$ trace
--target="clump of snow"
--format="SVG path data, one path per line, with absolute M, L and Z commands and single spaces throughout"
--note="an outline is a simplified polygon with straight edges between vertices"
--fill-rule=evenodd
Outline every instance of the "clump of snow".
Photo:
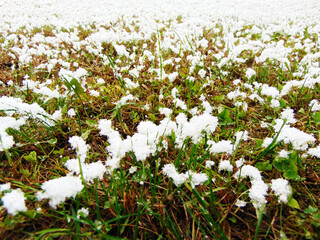
M 247 141 L 249 136 L 248 135 L 248 131 L 239 131 L 235 133 L 236 140 L 234 144 L 234 148 L 235 150 L 238 146 L 241 140 L 246 141 Z
M 137 167 L 135 166 L 131 166 L 129 170 L 129 173 L 132 174 L 136 172 L 137 171 Z
M 72 117 L 76 116 L 76 112 L 75 112 L 74 108 L 70 108 L 67 113 L 68 115 L 68 116 Z
M 216 162 L 209 160 L 205 162 L 207 163 L 205 164 L 206 168 L 210 168 L 208 169 L 212 168 L 213 165 L 214 167 L 215 163 Z
M 2 110 L 7 114 L 11 116 L 15 113 L 19 114 L 27 118 L 31 118 L 39 120 L 44 123 L 50 126 L 54 126 L 54 121 L 52 121 L 52 116 L 49 114 L 41 107 L 36 103 L 29 104 L 25 103 L 23 103 L 22 99 L 18 98 L 2 96 L 0 99 L 0 110 Z
M 171 109 L 167 108 L 160 108 L 159 110 L 160 114 L 164 114 L 167 118 L 169 118 L 173 111 Z
M 127 95 L 123 97 L 118 101 L 115 103 L 117 107 L 120 107 L 127 103 L 129 101 L 137 100 L 138 99 L 131 94 L 130 94 L 128 95 Z
M 242 166 L 243 166 L 245 159 L 241 158 L 240 159 L 235 162 L 235 163 L 238 169 L 239 168 Z
M 280 103 L 279 100 L 275 99 L 272 99 L 270 103 L 270 107 L 275 108 L 279 108 L 280 107 Z
M 275 99 L 279 97 L 280 95 L 280 93 L 278 89 L 274 87 L 270 87 L 269 85 L 265 84 L 263 84 L 261 88 L 261 94 L 263 95 L 270 96 Z
M 273 179 L 271 182 L 271 188 L 279 198 L 279 202 L 282 202 L 287 203 L 289 199 L 289 198 L 292 194 L 291 188 L 289 184 L 288 180 L 287 180 L 280 178 L 278 179 Z
M 249 177 L 251 180 L 262 181 L 261 173 L 260 172 L 256 167 L 249 165 L 243 165 L 240 170 L 237 171 L 234 175 L 235 178 L 242 178 Z
M 88 146 L 84 140 L 80 137 L 78 136 L 74 136 L 69 138 L 69 142 L 71 145 L 72 149 L 76 150 L 77 153 L 79 157 L 81 162 L 84 162 L 86 158 L 88 150 L 89 150 L 90 146 Z
M 224 160 L 220 162 L 218 168 L 219 171 L 226 171 L 231 172 L 233 171 L 233 167 L 230 162 L 231 161 L 225 160 Z
M 100 95 L 101 94 L 97 91 L 95 90 L 91 90 L 89 91 L 90 95 L 91 95 L 95 97 L 99 97 Z
M 178 186 L 182 184 L 186 181 L 187 178 L 185 174 L 179 174 L 176 169 L 174 165 L 172 164 L 165 164 L 162 170 L 164 175 L 167 175 L 170 179 L 171 177 L 173 181 L 176 186 Z
M 203 173 L 196 173 L 190 170 L 185 173 L 183 173 L 179 174 L 173 164 L 165 164 L 162 170 L 164 175 L 169 176 L 167 177 L 172 178 L 175 185 L 178 186 L 184 183 L 188 180 L 190 180 L 190 183 L 192 188 L 195 188 L 195 186 L 199 185 L 207 181 L 208 179 L 207 175 Z
M 97 78 L 97 82 L 100 86 L 101 85 L 105 84 L 105 80 L 101 78 L 99 78 L 98 80 Z
M 266 198 L 268 189 L 268 185 L 262 180 L 262 177 L 260 171 L 256 168 L 252 166 L 248 165 L 244 165 L 233 175 L 236 179 L 248 177 L 250 178 L 251 186 L 250 190 L 249 191 L 249 196 L 253 205 L 257 209 L 261 208 L 263 206 L 267 203 Z
M 82 208 L 78 210 L 77 215 L 78 220 L 80 217 L 87 217 L 89 214 L 89 209 L 87 208 L 82 207 Z
M 279 157 L 284 158 L 289 158 L 289 152 L 285 150 L 281 150 L 278 155 Z
M 233 145 L 232 141 L 228 140 L 222 140 L 216 143 L 214 141 L 210 140 L 208 141 L 208 145 L 211 145 L 210 150 L 209 148 L 210 153 L 223 153 L 223 152 L 227 153 L 232 154 L 233 150 Z
M 3 205 L 3 207 L 7 209 L 8 213 L 12 215 L 16 215 L 19 212 L 23 212 L 27 211 L 27 206 L 26 208 L 25 201 L 26 199 L 23 192 L 22 193 L 21 189 L 15 189 L 10 192 L 3 194 L 5 195 L 1 198 Z
M 314 99 L 309 103 L 310 108 L 311 106 L 311 110 L 312 112 L 316 111 L 320 111 L 320 104 L 318 100 Z
M 92 182 L 94 178 L 102 179 L 103 175 L 105 174 L 107 170 L 105 166 L 100 161 L 92 163 L 87 164 L 87 163 L 80 162 L 81 166 L 82 175 L 85 181 L 90 182 Z M 79 160 L 77 159 L 70 159 L 64 164 L 68 170 L 77 174 L 78 176 L 81 172 L 80 171 Z
M 40 200 L 48 198 L 49 199 L 49 203 L 52 208 L 56 208 L 58 205 L 66 200 L 66 198 L 74 197 L 79 193 L 80 193 L 84 186 L 82 184 L 80 177 L 68 176 L 64 176 L 66 177 L 62 177 L 50 180 L 43 183 L 41 187 L 43 190 L 43 192 L 41 191 L 37 193 L 37 199 Z
M 249 68 L 247 69 L 245 74 L 248 79 L 251 79 L 252 76 L 256 75 L 256 71 L 251 68 Z
M 286 123 L 288 123 L 293 124 L 297 122 L 297 121 L 294 117 L 294 110 L 288 107 L 281 113 L 281 119 L 286 120 L 287 120 Z
M 289 125 L 283 125 L 283 120 L 281 119 L 275 119 L 276 125 L 273 126 L 276 132 L 280 132 L 279 136 L 278 134 L 277 142 L 282 141 L 287 144 L 291 143 L 294 149 L 299 150 L 303 150 L 303 151 L 307 149 L 309 144 L 313 143 L 317 140 L 310 134 L 308 134 L 294 127 L 290 127 Z
M 11 117 L 0 117 L 0 152 L 11 148 L 14 144 L 15 143 L 13 137 L 11 136 L 6 132 L 8 128 L 19 130 L 20 127 L 25 124 L 25 120 L 22 118 L 21 118 L 17 120 L 15 118 Z
M 263 207 L 267 202 L 266 198 L 268 190 L 268 186 L 264 181 L 260 180 L 252 180 L 251 183 L 252 185 L 249 191 L 249 196 L 251 199 L 252 203 L 256 209 L 259 209 Z
M 90 147 L 81 137 L 77 136 L 72 136 L 74 137 L 69 138 L 69 142 L 71 145 L 72 149 L 76 150 L 79 159 L 71 159 L 66 162 L 65 165 L 69 171 L 73 172 L 79 175 L 82 170 L 82 175 L 85 181 L 90 182 L 92 182 L 94 178 L 102 179 L 102 178 L 106 171 L 107 170 L 105 166 L 101 162 L 101 161 L 96 162 L 87 164 L 85 162 L 87 155 L 87 153 Z
M 200 69 L 198 73 L 201 78 L 204 78 L 206 74 L 206 71 L 204 69 Z
M 4 191 L 10 190 L 11 186 L 11 184 L 10 183 L 6 183 L 4 184 L 0 184 L 0 193 Z
M 309 148 L 308 150 L 308 154 L 312 156 L 316 156 L 314 157 L 320 158 L 320 145 L 314 148 Z
M 191 187 L 194 188 L 198 185 L 202 184 L 208 180 L 208 176 L 204 173 L 196 173 L 192 171 L 189 171 L 185 174 L 187 175 L 187 179 L 191 180 L 190 181 Z

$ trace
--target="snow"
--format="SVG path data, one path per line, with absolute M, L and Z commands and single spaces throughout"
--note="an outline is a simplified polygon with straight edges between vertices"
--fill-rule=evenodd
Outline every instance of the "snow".
M 1 198 L 3 205 L 3 207 L 7 209 L 8 213 L 12 215 L 16 215 L 19 212 L 23 212 L 27 211 L 27 209 L 25 203 L 26 198 L 24 197 L 24 193 L 20 190 L 22 189 L 15 189 L 10 192 L 3 194 L 5 195 Z
M 48 198 L 49 199 L 49 203 L 52 208 L 56 208 L 58 205 L 66 200 L 66 198 L 75 197 L 83 188 L 82 182 L 80 178 L 78 177 L 68 176 L 64 176 L 66 177 L 62 177 L 50 180 L 43 183 L 41 187 L 44 190 L 37 193 L 37 199 L 40 200 Z
M 67 86 L 67 82 L 77 81 L 83 90 L 95 98 L 102 95 L 100 88 L 107 82 L 101 78 L 96 79 L 97 87 L 89 86 L 87 80 L 90 74 L 76 62 L 69 61 L 68 57 L 83 48 L 102 59 L 105 66 L 110 64 L 108 56 L 103 54 L 102 42 L 111 43 L 118 55 L 130 63 L 134 62 L 134 67 L 119 67 L 120 59 L 116 60 L 113 68 L 115 77 L 122 78 L 123 72 L 129 72 L 123 80 L 128 92 L 115 103 L 117 108 L 140 100 L 129 91 L 140 86 L 140 74 L 146 60 L 152 61 L 160 57 L 163 65 L 174 69 L 169 73 L 160 68 L 147 70 L 155 76 L 155 80 L 168 80 L 173 85 L 179 76 L 179 70 L 174 63 L 180 62 L 182 58 L 162 59 L 161 50 L 170 50 L 177 55 L 186 50 L 191 54 L 186 56 L 190 71 L 186 81 L 195 82 L 199 78 L 209 80 L 203 87 L 214 85 L 211 68 L 204 64 L 204 50 L 208 48 L 209 40 L 201 37 L 204 26 L 216 33 L 220 33 L 217 23 L 223 26 L 222 33 L 223 37 L 217 39 L 215 45 L 224 49 L 211 54 L 218 59 L 217 68 L 246 62 L 247 56 L 242 57 L 242 53 L 247 51 L 255 55 L 254 61 L 263 65 L 268 61 L 275 61 L 283 71 L 290 67 L 289 59 L 296 49 L 302 49 L 307 53 L 300 62 L 298 70 L 292 74 L 298 79 L 287 81 L 282 86 L 256 82 L 244 83 L 243 78 L 251 80 L 258 74 L 253 68 L 245 68 L 241 79 L 233 79 L 234 89 L 227 94 L 227 98 L 236 106 L 246 111 L 251 101 L 267 105 L 279 112 L 279 119 L 275 119 L 275 126 L 267 122 L 261 122 L 261 127 L 273 126 L 273 137 L 280 131 L 277 142 L 282 141 L 296 150 L 303 151 L 314 157 L 320 157 L 320 146 L 315 147 L 317 140 L 313 135 L 291 126 L 299 121 L 290 107 L 283 109 L 280 103 L 281 99 L 295 89 L 301 87 L 312 89 L 320 83 L 319 52 L 313 52 L 320 47 L 318 43 L 293 37 L 304 31 L 307 26 L 309 34 L 319 34 L 320 6 L 315 0 L 248 0 L 244 1 L 238 0 L 205 0 L 201 1 L 167 0 L 158 1 L 132 0 L 121 1 L 101 0 L 88 1 L 84 0 L 42 0 L 14 0 L 8 1 L 0 0 L 0 34 L 4 39 L 0 47 L 9 52 L 9 56 L 18 61 L 19 66 L 27 66 L 35 56 L 46 56 L 48 60 L 34 67 L 36 71 L 45 70 L 51 72 L 56 66 L 61 65 L 58 76 L 66 82 L 53 87 L 51 78 L 43 82 L 33 80 L 26 75 L 19 86 L 15 86 L 14 82 L 0 83 L 1 86 L 15 87 L 20 91 L 31 91 L 39 96 L 44 102 L 74 94 Z M 147 120 L 139 122 L 137 131 L 130 136 L 122 137 L 117 129 L 113 129 L 111 119 L 100 119 L 98 126 L 101 135 L 108 137 L 106 161 L 85 163 L 90 147 L 83 138 L 76 136 L 69 137 L 71 148 L 76 151 L 78 159 L 69 159 L 64 166 L 70 171 L 68 175 L 42 183 L 43 191 L 36 194 L 39 200 L 49 198 L 49 203 L 54 209 L 67 198 L 76 196 L 83 188 L 80 172 L 85 181 L 90 184 L 95 178 L 102 179 L 105 173 L 119 168 L 123 157 L 131 151 L 138 161 L 144 161 L 161 150 L 166 150 L 167 143 L 165 139 L 160 147 L 160 138 L 175 135 L 174 143 L 176 148 L 182 148 L 187 138 L 194 144 L 198 144 L 204 139 L 204 135 L 210 135 L 207 143 L 210 154 L 216 155 L 222 153 L 232 154 L 242 141 L 250 140 L 248 131 L 237 131 L 228 139 L 210 138 L 219 126 L 217 117 L 213 115 L 213 111 L 220 106 L 212 106 L 203 94 L 199 99 L 202 104 L 190 109 L 186 100 L 179 96 L 180 89 L 173 87 L 170 98 L 180 113 L 172 120 L 174 110 L 163 106 L 158 111 L 166 117 L 157 124 Z M 48 126 L 53 126 L 62 119 L 62 109 L 54 109 L 52 115 L 37 103 L 28 103 L 21 98 L 9 96 L 0 96 L 0 109 L 5 116 L 0 116 L 0 151 L 10 150 L 15 144 L 13 137 L 6 132 L 10 128 L 19 130 L 30 118 Z M 249 193 L 252 203 L 258 208 L 266 204 L 268 185 L 264 182 L 258 169 L 249 165 L 244 165 L 244 159 L 240 159 L 234 163 L 239 169 L 233 177 L 240 180 L 245 177 L 249 177 L 251 182 Z M 173 163 L 163 165 L 162 173 L 172 179 L 176 187 L 188 181 L 193 188 L 208 181 L 208 176 L 204 173 L 189 170 L 179 173 Z M 0 185 L 0 191 L 5 191 L 2 201 L 9 214 L 15 215 L 20 211 L 26 211 L 24 195 L 20 189 L 10 190 L 10 185 Z M 122 43 L 127 41 L 148 39 L 162 27 L 166 28 L 155 52 L 151 52 L 146 42 L 143 46 L 143 54 L 139 57 Z M 288 181 L 281 179 L 271 180 L 271 188 L 282 202 L 287 202 L 291 192 Z M 41 32 L 28 37 L 18 33 L 24 26 L 26 31 L 43 26 L 53 26 L 53 36 L 44 36 Z M 221 160 L 217 170 L 232 172 L 234 167 L 228 160 Z M 284 40 L 272 41 L 273 33 L 281 33 L 288 36 L 292 43 L 289 47 Z M 80 40 L 77 29 L 79 25 L 92 32 L 84 40 Z M 311 113 L 320 110 L 319 99 L 312 99 L 309 105 Z M 238 35 L 243 26 L 253 26 L 246 30 L 247 38 Z M 268 135 L 261 146 L 266 147 L 274 140 Z M 59 48 L 60 43 L 70 44 L 70 52 Z M 67 112 L 68 117 L 74 117 L 77 113 L 71 106 Z M 283 150 L 279 152 L 279 157 L 288 157 L 289 151 Z M 206 168 L 212 168 L 214 161 L 206 161 Z M 133 165 L 129 171 L 132 175 L 138 169 Z M 159 101 L 167 98 L 160 92 Z M 244 202 L 239 200 L 236 204 L 244 207 Z M 260 38 L 250 39 L 255 34 L 259 34 Z M 121 25 L 134 22 L 128 25 L 126 30 Z M 59 31 L 63 29 L 73 28 L 72 31 Z M 192 44 L 202 49 L 193 49 Z M 222 71 L 222 75 L 227 75 L 228 71 Z M 93 22 L 97 28 L 90 28 Z M 109 30 L 104 26 L 112 26 Z M 191 45 L 188 39 L 193 39 Z
M 278 179 L 273 179 L 271 182 L 271 189 L 274 191 L 275 195 L 279 196 L 279 202 L 282 202 L 287 203 L 289 199 L 289 198 L 292 194 L 291 188 L 289 184 L 288 180 L 287 180 L 280 178 Z

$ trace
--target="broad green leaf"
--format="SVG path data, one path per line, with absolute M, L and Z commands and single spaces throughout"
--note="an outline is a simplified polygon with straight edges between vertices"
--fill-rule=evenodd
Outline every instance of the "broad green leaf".
M 238 116 L 242 118 L 246 117 L 246 113 L 243 109 L 241 112 L 239 112 Z
M 309 207 L 308 208 L 304 210 L 304 214 L 305 213 L 311 214 L 318 211 L 318 208 L 314 207 L 313 207 L 309 205 Z
M 35 151 L 32 151 L 28 156 L 24 156 L 24 159 L 30 162 L 32 162 L 36 163 L 37 161 L 37 155 Z
M 83 133 L 82 133 L 81 137 L 85 140 L 87 140 L 88 137 L 91 131 L 92 130 L 88 130 L 86 131 Z
M 272 169 L 272 163 L 271 165 L 269 161 L 265 161 L 267 162 L 259 162 L 255 164 L 255 167 L 259 169 L 257 170 L 264 171 L 268 171 Z
M 287 205 L 293 208 L 300 209 L 299 203 L 294 198 L 290 198 L 290 199 L 287 203 Z
M 230 114 L 229 110 L 225 109 L 224 110 L 216 116 L 218 116 L 218 118 L 219 118 L 223 121 L 228 123 L 232 123 L 233 122 L 231 118 L 230 119 Z
M 215 100 L 220 103 L 224 100 L 225 96 L 223 95 L 219 96 L 215 96 Z
M 292 152 L 289 157 L 289 159 L 292 163 L 297 164 L 297 161 L 299 157 L 299 154 L 295 151 L 296 152 Z
M 293 180 L 298 180 L 299 178 L 299 176 L 296 170 L 290 169 L 286 171 L 285 171 L 283 175 L 285 178 Z
M 55 138 L 48 140 L 47 142 L 52 145 L 55 145 L 57 143 L 57 139 Z
M 312 117 L 314 121 L 316 124 L 320 124 L 320 112 L 317 112 L 313 114 Z
M 95 121 L 93 120 L 88 119 L 90 120 L 86 120 L 86 123 L 90 126 L 95 126 L 99 124 Z
M 290 164 L 290 160 L 286 158 L 276 158 L 273 162 L 273 164 L 278 171 L 283 172 L 289 169 Z
M 76 93 L 81 94 L 79 93 L 84 93 L 84 91 L 82 87 L 78 81 L 74 78 L 70 81 L 70 84 L 74 86 L 74 89 Z

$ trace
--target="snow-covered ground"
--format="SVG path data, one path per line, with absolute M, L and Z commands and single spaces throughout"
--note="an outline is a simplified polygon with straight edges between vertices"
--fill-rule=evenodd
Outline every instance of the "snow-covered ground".
M 190 50 L 190 44 L 186 43 L 186 37 L 192 38 L 195 47 L 208 48 L 208 40 L 201 38 L 204 29 L 216 29 L 217 33 L 222 31 L 215 41 L 217 48 L 214 56 L 216 60 L 211 66 L 223 67 L 233 62 L 244 63 L 249 56 L 240 56 L 243 51 L 251 50 L 256 63 L 264 63 L 268 59 L 279 61 L 279 67 L 286 71 L 290 66 L 290 61 L 297 60 L 296 51 L 303 49 L 306 53 L 294 74 L 302 79 L 289 81 L 280 87 L 254 82 L 250 84 L 234 78 L 234 91 L 230 91 L 227 98 L 246 111 L 247 102 L 254 101 L 264 105 L 268 104 L 273 108 L 279 110 L 281 98 L 285 96 L 294 88 L 312 88 L 320 82 L 319 53 L 319 42 L 304 37 L 307 26 L 309 35 L 320 33 L 320 3 L 312 0 L 264 0 L 218 0 L 187 1 L 183 0 L 160 1 L 148 1 L 136 0 L 132 1 L 44 0 L 6 1 L 0 0 L 0 31 L 1 47 L 8 52 L 8 56 L 18 61 L 19 66 L 28 66 L 32 59 L 41 56 L 47 59 L 33 68 L 50 71 L 59 64 L 59 77 L 64 77 L 67 82 L 76 79 L 84 90 L 97 98 L 100 93 L 99 81 L 105 81 L 97 77 L 96 84 L 89 85 L 85 80 L 89 73 L 70 57 L 76 53 L 79 58 L 83 49 L 99 58 L 105 66 L 110 64 L 108 57 L 102 50 L 102 42 L 112 43 L 118 55 L 125 56 L 118 59 L 113 69 L 118 77 L 127 70 L 132 78 L 124 80 L 129 90 L 139 86 L 136 82 L 145 59 L 161 58 L 161 51 L 150 52 L 145 46 L 138 55 L 122 43 L 134 39 L 149 39 L 154 34 L 165 28 L 163 39 L 159 48 L 170 49 L 175 53 L 179 52 L 179 47 Z M 177 89 L 172 89 L 172 96 L 177 107 L 188 112 L 194 116 L 189 120 L 181 113 L 175 123 L 168 118 L 159 125 L 147 121 L 141 122 L 137 133 L 124 139 L 112 127 L 111 120 L 101 119 L 99 123 L 100 134 L 108 136 L 110 143 L 107 149 L 111 156 L 105 164 L 93 165 L 88 171 L 87 178 L 89 182 L 95 177 L 101 178 L 106 171 L 106 167 L 117 169 L 122 158 L 130 151 L 135 153 L 137 160 L 143 161 L 158 150 L 158 138 L 161 134 L 170 135 L 167 129 L 176 132 L 176 144 L 178 149 L 189 136 L 195 144 L 203 138 L 203 131 L 214 133 L 219 120 L 211 115 L 213 107 L 201 96 L 202 107 L 207 110 L 202 114 L 196 110 L 187 110 L 185 99 L 179 99 Z M 54 121 L 47 122 L 46 117 L 58 121 L 61 116 L 61 109 L 50 109 L 52 114 L 47 113 L 37 104 L 30 105 L 14 98 L 6 96 L 0 96 L 0 110 L 6 113 L 15 108 L 17 113 L 24 117 L 19 122 L 13 118 L 1 117 L 2 121 L 12 123 L 0 129 L 3 139 L 8 141 L 0 147 L 0 151 L 11 149 L 14 144 L 13 138 L 6 133 L 9 126 L 18 130 L 31 116 L 41 115 L 50 127 Z M 270 136 L 275 136 L 277 132 L 282 131 L 277 141 L 283 140 L 287 144 L 292 144 L 295 150 L 307 151 L 309 144 L 314 144 L 314 148 L 310 148 L 308 154 L 312 156 L 319 154 L 316 138 L 290 125 L 296 123 L 292 108 L 281 109 L 281 117 L 275 120 L 276 124 L 269 123 L 275 130 Z M 70 96 L 64 84 L 52 86 L 53 79 L 40 83 L 26 75 L 22 83 L 17 86 L 20 90 L 31 90 L 45 102 L 53 98 L 66 98 Z M 260 173 L 252 175 L 252 168 L 245 165 L 248 172 L 236 173 L 238 177 L 250 177 L 253 182 L 250 194 L 252 202 L 258 206 L 265 204 L 268 187 L 262 180 Z M 212 68 L 203 66 L 203 56 L 201 51 L 196 51 L 188 56 L 182 56 L 190 62 L 190 80 L 195 75 L 208 80 L 207 84 L 211 84 Z M 206 176 L 189 171 L 180 175 L 173 165 L 168 164 L 163 167 L 164 174 L 173 179 L 177 186 L 193 177 L 192 187 L 201 184 L 207 180 Z M 248 132 L 235 132 L 235 141 L 211 142 L 210 152 L 214 154 L 223 152 L 232 153 L 241 140 L 248 141 Z M 174 65 L 172 73 L 163 73 L 157 67 L 148 71 L 157 73 L 159 82 L 166 77 L 172 82 L 176 78 L 179 71 L 170 59 L 162 59 L 164 64 Z M 43 26 L 55 26 L 52 36 L 44 36 L 40 32 L 28 37 L 18 32 L 23 28 L 24 33 Z M 281 187 L 287 193 L 292 193 L 287 188 L 288 181 L 274 180 L 272 184 L 274 192 Z M 55 197 L 55 190 L 52 194 L 48 189 L 52 189 L 51 183 L 42 187 L 47 193 L 38 195 L 38 199 Z M 76 29 L 80 25 L 91 32 L 82 41 Z M 278 32 L 288 36 L 288 41 L 272 41 L 272 36 Z M 241 79 L 248 80 L 257 73 L 252 68 L 247 68 Z M 219 171 L 233 171 L 233 166 L 228 162 L 220 162 Z M 73 173 L 79 174 L 77 159 L 66 166 Z M 50 203 L 54 207 L 68 197 L 74 196 L 77 192 L 72 192 L 62 196 L 55 202 Z M 78 144 L 86 145 L 83 139 L 70 141 L 73 149 L 79 150 Z M 77 184 L 80 180 L 72 177 L 65 177 L 58 183 L 64 185 L 67 180 Z M 136 100 L 129 92 L 118 103 Z M 97 168 L 103 169 L 98 176 L 91 177 L 90 172 Z M 273 138 L 264 138 L 263 148 L 272 144 Z M 320 108 L 316 98 L 310 106 L 317 112 Z M 83 165 L 89 147 L 83 147 L 84 153 L 80 153 Z M 61 42 L 70 44 L 70 48 L 63 49 Z M 136 68 L 130 69 L 122 63 L 130 63 Z M 0 82 L 4 86 L 12 86 L 13 82 Z M 262 193 L 256 195 L 255 187 L 262 189 Z M 18 211 L 25 210 L 19 204 Z M 254 39 L 254 34 L 258 34 L 260 38 Z M 201 67 L 200 71 L 195 71 L 196 66 Z M 241 90 L 237 84 L 245 86 Z M 20 197 L 21 192 L 13 192 Z M 6 197 L 3 203 L 10 202 Z M 281 199 L 288 200 L 286 195 Z M 62 30 L 76 28 L 71 31 Z M 172 109 L 163 109 L 167 112 Z M 14 208 L 11 213 L 16 213 Z M 173 61 L 182 60 L 177 58 Z
M 214 20 L 220 19 L 229 25 L 240 24 L 244 22 L 249 23 L 255 23 L 268 24 L 276 22 L 281 26 L 285 26 L 292 21 L 298 20 L 300 25 L 308 25 L 314 23 L 318 23 L 320 19 L 320 3 L 316 0 L 238 0 L 203 0 L 199 1 L 195 0 L 161 0 L 157 1 L 153 0 L 125 0 L 121 1 L 99 0 L 88 1 L 86 0 L 45 0 L 41 1 L 35 0 L 27 0 L 23 1 L 17 0 L 0 0 L 0 27 L 1 31 L 8 29 L 14 30 L 23 26 L 30 27 L 38 27 L 44 25 L 53 25 L 66 28 L 76 26 L 80 24 L 89 24 L 93 23 L 105 25 L 117 21 L 120 17 L 130 22 L 133 20 L 138 23 L 142 28 L 142 33 L 146 33 L 152 30 L 156 30 L 158 25 L 154 20 L 166 20 L 174 18 L 180 15 L 183 17 L 183 23 L 173 27 L 178 32 L 194 32 L 205 26 L 211 27 L 215 22 Z

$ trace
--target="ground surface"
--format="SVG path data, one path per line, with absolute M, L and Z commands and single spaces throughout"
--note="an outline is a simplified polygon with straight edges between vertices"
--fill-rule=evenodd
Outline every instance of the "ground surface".
M 2 205 L 0 211 L 0 234 L 6 239 L 119 239 L 319 239 L 320 215 L 319 205 L 320 185 L 320 146 L 319 142 L 320 110 L 320 4 L 316 1 L 260 1 L 256 0 L 208 1 L 30 1 L 0 1 L 0 195 Z

